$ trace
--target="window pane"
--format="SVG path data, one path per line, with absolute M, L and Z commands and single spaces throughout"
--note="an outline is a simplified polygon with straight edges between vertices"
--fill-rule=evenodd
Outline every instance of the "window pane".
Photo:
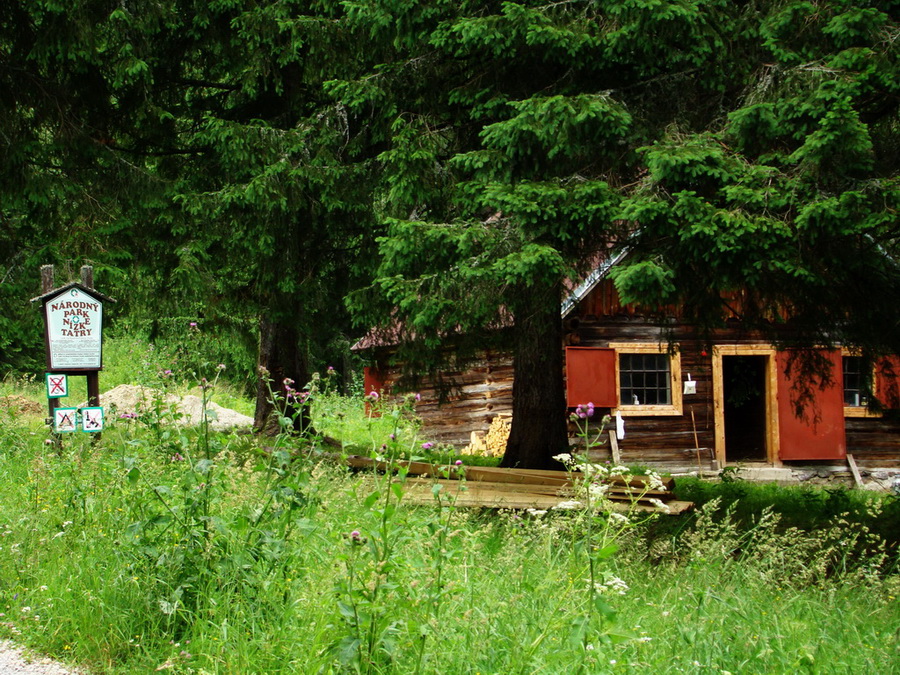
M 620 400 L 623 405 L 671 405 L 671 389 L 670 360 L 668 354 L 632 354 L 622 353 L 620 357 Z
M 842 360 L 843 366 L 844 405 L 854 407 L 865 407 L 868 403 L 866 393 L 866 381 L 863 372 L 863 359 L 860 357 L 844 356 Z

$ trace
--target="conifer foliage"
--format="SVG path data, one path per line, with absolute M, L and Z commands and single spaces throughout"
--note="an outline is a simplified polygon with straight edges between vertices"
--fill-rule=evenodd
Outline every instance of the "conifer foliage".
M 175 307 L 192 297 L 211 324 L 262 317 L 262 333 L 291 347 L 260 359 L 270 372 L 301 383 L 321 333 L 345 328 L 342 297 L 360 325 L 398 325 L 431 355 L 448 336 L 479 344 L 488 329 L 512 325 L 516 358 L 515 409 L 506 465 L 544 466 L 567 445 L 561 372 L 559 308 L 564 284 L 612 246 L 627 242 L 632 255 L 614 274 L 622 298 L 649 306 L 682 302 L 707 330 L 721 322 L 721 291 L 746 291 L 746 324 L 766 330 L 777 306 L 791 305 L 803 341 L 842 341 L 870 350 L 900 352 L 900 329 L 892 305 L 900 290 L 896 254 L 898 188 L 898 8 L 892 1 L 722 0 L 297 0 L 263 1 L 137 0 L 126 2 L 14 0 L 0 6 L 0 274 L 0 299 L 21 291 L 21 269 L 65 243 L 82 256 L 86 251 L 160 307 Z M 0 346 L 10 353 L 16 342 L 0 336 Z
M 397 321 L 418 338 L 471 332 L 508 312 L 514 317 L 516 367 L 513 425 L 505 465 L 545 466 L 566 441 L 559 357 L 559 310 L 561 282 L 611 245 L 627 243 L 633 254 L 614 273 L 623 300 L 652 306 L 680 302 L 705 330 L 722 324 L 721 292 L 745 289 L 747 327 L 769 329 L 777 307 L 792 306 L 801 342 L 841 340 L 873 349 L 897 348 L 897 322 L 891 306 L 900 282 L 896 267 L 898 86 L 896 5 L 885 2 L 728 2 L 713 0 L 573 1 L 557 2 L 353 2 L 346 20 L 381 46 L 378 63 L 355 80 L 335 84 L 335 91 L 355 93 L 352 111 L 380 130 L 385 147 L 376 206 L 387 231 L 380 240 L 380 267 L 374 284 L 354 301 L 372 320 Z

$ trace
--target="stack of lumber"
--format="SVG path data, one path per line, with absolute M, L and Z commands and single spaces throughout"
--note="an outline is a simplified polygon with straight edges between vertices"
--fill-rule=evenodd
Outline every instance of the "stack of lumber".
M 410 503 L 434 503 L 436 486 L 440 488 L 437 494 L 458 506 L 511 509 L 525 509 L 548 510 L 577 499 L 577 491 L 571 480 L 580 478 L 579 473 L 571 477 L 564 471 L 535 470 L 469 466 L 465 467 L 441 466 L 423 462 L 395 462 L 391 464 L 359 456 L 350 456 L 345 459 L 350 468 L 383 471 L 405 467 L 407 474 L 404 489 L 404 500 Z M 604 507 L 620 511 L 633 510 L 677 515 L 691 509 L 693 503 L 675 500 L 671 490 L 674 486 L 674 478 L 662 478 L 663 489 L 649 489 L 642 476 L 616 476 L 605 481 L 608 486 Z

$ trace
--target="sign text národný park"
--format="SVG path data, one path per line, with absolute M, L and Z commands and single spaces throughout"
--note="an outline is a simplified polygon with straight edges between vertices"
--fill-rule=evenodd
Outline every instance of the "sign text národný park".
M 63 371 L 73 369 L 101 369 L 102 319 L 103 306 L 101 301 L 74 286 L 45 303 L 49 348 L 50 371 Z

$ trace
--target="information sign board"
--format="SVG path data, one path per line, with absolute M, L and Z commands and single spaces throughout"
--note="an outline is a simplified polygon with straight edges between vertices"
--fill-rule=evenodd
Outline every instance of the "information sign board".
M 101 300 L 76 287 L 72 287 L 45 302 L 49 351 L 50 370 L 99 370 L 101 366 L 102 323 L 103 307 Z

